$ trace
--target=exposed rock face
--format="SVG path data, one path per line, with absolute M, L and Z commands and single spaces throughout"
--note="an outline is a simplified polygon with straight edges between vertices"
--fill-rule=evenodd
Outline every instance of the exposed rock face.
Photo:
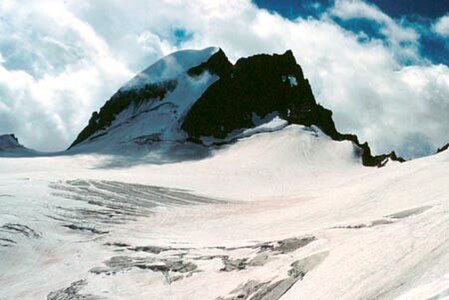
M 253 114 L 262 117 L 277 111 L 282 119 L 291 120 L 300 120 L 308 126 L 312 125 L 322 111 L 322 107 L 316 105 L 311 89 L 300 68 L 296 63 L 291 50 L 282 55 L 257 55 L 249 58 L 241 59 L 226 73 L 221 75 L 218 81 L 211 85 L 207 91 L 194 104 L 186 118 L 182 127 L 192 139 L 198 139 L 202 136 L 211 136 L 217 138 L 224 138 L 233 131 L 242 128 L 249 128 L 253 126 Z
M 193 76 L 200 76 L 203 72 L 207 71 L 220 77 L 223 77 L 229 74 L 233 70 L 233 65 L 229 61 L 222 49 L 219 49 L 217 53 L 212 56 L 205 62 L 199 65 L 188 70 L 188 75 Z
M 338 133 L 332 118 L 332 112 L 318 104 L 315 99 L 309 81 L 304 77 L 301 67 L 297 64 L 292 52 L 290 50 L 282 55 L 258 55 L 238 60 L 236 64 L 232 66 L 221 51 L 201 66 L 190 70 L 189 74 L 199 74 L 201 70 L 212 70 L 220 76 L 219 80 L 212 84 L 191 108 L 182 125 L 182 129 L 186 131 L 190 140 L 198 143 L 202 142 L 202 137 L 212 137 L 216 139 L 224 139 L 236 130 L 254 127 L 254 117 L 263 118 L 274 112 L 278 113 L 279 117 L 291 123 L 309 126 L 315 125 L 333 139 L 338 141 L 347 140 L 352 141 L 357 147 L 365 166 L 381 166 L 388 159 L 404 161 L 393 152 L 388 155 L 372 156 L 371 151 L 367 143 L 361 144 L 355 135 L 346 135 Z
M 438 149 L 436 153 L 440 153 L 449 149 L 449 143 L 444 146 Z

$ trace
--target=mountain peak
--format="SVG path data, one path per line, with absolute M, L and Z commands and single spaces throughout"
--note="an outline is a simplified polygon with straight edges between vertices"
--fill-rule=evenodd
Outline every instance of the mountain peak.
M 231 142 L 257 127 L 276 118 L 289 125 L 294 124 L 308 127 L 315 126 L 335 141 L 351 141 L 365 166 L 381 166 L 389 159 L 402 161 L 393 153 L 387 155 L 373 156 L 367 143 L 361 144 L 355 135 L 341 134 L 336 130 L 331 111 L 323 107 L 316 102 L 310 85 L 290 49 L 282 54 L 261 54 L 239 59 L 234 65 L 230 62 L 222 49 L 213 47 L 200 50 L 185 50 L 174 53 L 163 58 L 136 76 L 108 100 L 98 113 L 94 112 L 87 127 L 81 132 L 71 147 L 84 151 L 111 151 L 128 152 L 128 146 L 140 149 L 162 144 L 170 148 L 183 148 L 187 142 L 202 148 Z
M 274 114 L 291 124 L 310 126 L 316 126 L 335 141 L 351 141 L 358 150 L 365 166 L 382 166 L 388 159 L 404 161 L 393 153 L 387 155 L 373 156 L 367 143 L 361 144 L 356 136 L 340 134 L 336 129 L 332 116 L 332 112 L 318 104 L 315 99 L 309 82 L 304 76 L 301 68 L 297 63 L 292 51 L 288 50 L 283 54 L 260 54 L 238 60 L 235 65 L 231 65 L 225 76 L 220 76 L 192 106 L 181 127 L 189 135 L 189 140 L 198 143 L 210 142 L 219 144 L 247 128 L 251 128 L 257 125 L 257 120 L 264 119 L 268 116 Z
M 148 84 L 153 84 L 175 78 L 185 73 L 190 69 L 208 60 L 212 56 L 222 49 L 215 47 L 209 47 L 201 50 L 181 50 L 168 55 L 159 60 L 133 78 L 119 90 L 124 91 L 144 88 L 143 87 Z
M 3 134 L 5 135 L 0 135 L 0 157 L 4 157 L 4 156 L 8 157 L 27 156 L 34 155 L 39 153 L 35 151 L 27 148 L 20 144 L 18 138 L 13 134 Z
M 0 135 L 0 150 L 2 150 L 7 147 L 10 147 L 21 146 L 19 143 L 18 138 L 13 134 L 3 134 L 5 135 Z
M 94 112 L 88 124 L 81 132 L 70 148 L 83 143 L 83 148 L 93 150 L 105 150 L 110 149 L 112 144 L 122 144 L 132 141 L 170 139 L 177 139 L 182 135 L 177 129 L 177 123 L 191 105 L 217 77 L 213 75 L 215 69 L 219 73 L 218 65 L 223 61 L 223 51 L 216 47 L 211 47 L 201 50 L 184 50 L 173 53 L 164 57 L 140 73 L 132 79 L 108 100 L 99 112 Z M 218 66 L 206 74 L 198 69 L 195 74 L 189 75 L 189 71 L 208 62 L 212 62 L 212 66 Z M 97 145 L 90 144 L 94 139 Z
M 208 60 L 197 66 L 190 68 L 187 73 L 191 76 L 200 76 L 203 72 L 207 71 L 217 76 L 222 77 L 227 75 L 232 71 L 232 66 L 223 50 L 220 47 L 217 52 L 211 56 Z

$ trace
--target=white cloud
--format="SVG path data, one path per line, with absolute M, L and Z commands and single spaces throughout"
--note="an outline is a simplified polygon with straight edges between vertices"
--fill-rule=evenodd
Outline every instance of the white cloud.
M 44 2 L 53 6 L 42 6 L 43 1 L 31 1 L 33 6 L 19 1 L 8 0 L 13 7 L 8 11 L 0 3 L 0 12 L 7 24 L 0 23 L 0 49 L 5 61 L 0 67 L 0 131 L 14 131 L 25 144 L 43 149 L 52 149 L 66 147 L 86 123 L 91 112 L 100 107 L 131 74 L 145 68 L 161 56 L 177 49 L 175 30 L 180 28 L 189 33 L 190 38 L 180 44 L 180 48 L 200 48 L 220 45 L 232 60 L 258 53 L 282 53 L 287 49 L 292 49 L 310 81 L 317 98 L 322 104 L 332 109 L 338 128 L 342 131 L 356 133 L 373 144 L 376 152 L 385 152 L 398 148 L 401 154 L 422 155 L 449 141 L 448 70 L 446 66 L 429 65 L 425 58 L 419 56 L 416 47 L 420 39 L 413 30 L 402 26 L 375 7 L 360 1 L 337 1 L 334 7 L 321 19 L 305 19 L 287 20 L 278 15 L 259 9 L 248 0 L 190 0 L 137 0 L 130 2 L 115 0 L 85 2 L 72 0 Z M 358 34 L 345 30 L 332 21 L 329 15 L 337 15 L 341 18 L 368 18 L 379 24 L 390 43 L 374 39 L 361 43 Z M 406 67 L 401 64 L 401 57 L 414 57 L 415 65 Z M 12 62 L 23 62 L 15 66 Z
M 393 51 L 399 51 L 402 56 L 399 58 L 416 59 L 418 55 L 417 52 L 418 51 L 417 44 L 420 36 L 414 29 L 401 24 L 383 12 L 376 6 L 361 0 L 336 0 L 334 6 L 329 10 L 329 14 L 343 20 L 358 19 L 364 19 L 376 22 L 380 27 L 380 33 L 384 35 L 391 45 Z M 407 43 L 405 48 L 402 43 Z
M 2 132 L 15 132 L 25 144 L 41 149 L 50 150 L 60 150 L 69 143 L 85 123 L 92 110 L 97 108 L 106 98 L 110 92 L 105 93 L 106 89 L 118 88 L 122 82 L 132 74 L 123 63 L 116 59 L 105 42 L 95 32 L 90 26 L 77 18 L 62 5 L 51 1 L 30 2 L 25 6 L 13 1 L 9 1 L 0 6 L 1 13 L 7 24 L 0 29 L 0 50 L 3 55 L 3 62 L 0 66 L 0 102 L 2 103 L 0 111 L 0 128 Z
M 440 35 L 443 37 L 449 37 L 449 14 L 448 14 L 436 20 L 432 27 L 433 31 L 439 35 Z

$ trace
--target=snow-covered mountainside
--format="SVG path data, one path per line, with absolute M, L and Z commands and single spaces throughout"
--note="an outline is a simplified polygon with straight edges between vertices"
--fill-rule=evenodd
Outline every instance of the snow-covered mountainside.
M 308 81 L 304 76 L 291 51 L 278 55 L 257 55 L 239 60 L 233 65 L 222 50 L 217 48 L 208 48 L 200 51 L 189 50 L 177 52 L 162 59 L 138 75 L 117 92 L 99 111 L 93 114 L 87 127 L 82 131 L 69 149 L 69 153 L 92 152 L 123 154 L 152 153 L 156 161 L 173 161 L 189 158 L 203 158 L 210 153 L 210 147 L 225 144 L 265 128 L 272 130 L 271 126 L 262 126 L 275 120 L 282 120 L 286 125 L 293 124 L 317 127 L 335 141 L 351 141 L 354 145 L 354 152 L 361 157 L 365 166 L 382 166 L 389 160 L 400 160 L 395 154 L 372 156 L 368 144 L 361 144 L 355 135 L 339 134 L 332 119 L 332 112 L 319 105 L 315 99 Z
M 208 60 L 220 50 L 216 48 L 208 48 L 200 51 L 190 50 L 177 52 L 162 59 L 139 74 L 118 91 L 101 109 L 99 113 L 94 113 L 87 126 L 79 135 L 71 147 L 71 151 L 93 151 L 124 152 L 138 148 L 144 148 L 155 142 L 176 142 L 185 138 L 183 134 L 179 129 L 181 121 L 191 106 L 212 83 L 217 80 L 217 76 L 209 72 L 204 72 L 196 76 L 189 76 L 188 71 Z
M 29 149 L 28 149 L 19 143 L 18 139 L 16 138 L 14 134 L 7 134 L 5 135 L 0 135 L 0 157 L 5 157 L 26 156 L 30 156 L 37 155 L 40 154 L 36 151 Z

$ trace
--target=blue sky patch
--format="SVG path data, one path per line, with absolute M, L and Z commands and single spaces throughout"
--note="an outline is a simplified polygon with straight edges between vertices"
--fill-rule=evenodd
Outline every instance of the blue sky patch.
M 333 3 L 333 0 L 323 0 L 319 1 L 313 0 L 302 0 L 304 1 L 296 0 L 254 0 L 254 2 L 258 7 L 266 9 L 270 11 L 275 12 L 286 18 L 290 19 L 294 19 L 298 17 L 318 17 L 328 7 Z
M 399 23 L 412 28 L 418 32 L 420 36 L 419 45 L 420 53 L 427 59 L 433 63 L 449 65 L 449 39 L 445 39 L 435 34 L 431 28 L 436 19 L 449 13 L 449 0 L 371 0 L 364 2 L 375 5 L 381 10 Z M 334 0 L 252 0 L 257 6 L 279 14 L 286 18 L 293 20 L 299 17 L 306 18 L 310 17 L 319 19 L 321 15 L 334 5 Z M 370 20 L 364 19 L 356 19 L 344 20 L 334 17 L 333 19 L 340 27 L 358 34 L 365 33 L 359 36 L 361 42 L 377 39 L 382 40 L 387 43 L 386 37 L 380 31 L 382 26 Z
M 176 28 L 173 32 L 173 34 L 175 38 L 175 45 L 179 46 L 182 43 L 192 38 L 193 36 L 193 34 L 188 32 L 183 28 Z

